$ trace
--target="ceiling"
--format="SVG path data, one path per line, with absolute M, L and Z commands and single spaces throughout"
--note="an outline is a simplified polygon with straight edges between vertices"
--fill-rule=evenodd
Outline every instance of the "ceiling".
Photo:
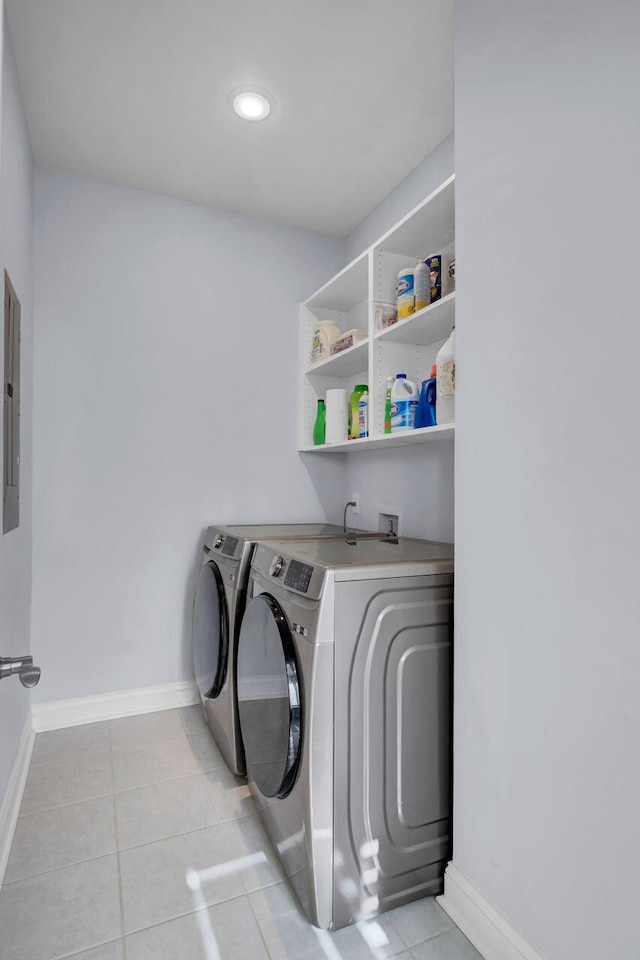
M 7 0 L 6 5 L 36 162 L 101 179 L 341 236 L 346 234 L 450 133 L 453 127 L 452 0 L 201 0 Z M 259 123 L 244 122 L 231 112 L 228 97 L 233 88 L 254 83 L 269 91 L 275 103 L 269 119 Z

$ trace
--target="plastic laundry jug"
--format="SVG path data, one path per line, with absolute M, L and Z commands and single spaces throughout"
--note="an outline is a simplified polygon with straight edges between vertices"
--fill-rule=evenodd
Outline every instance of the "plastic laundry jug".
M 415 413 L 418 402 L 418 392 L 416 384 L 406 378 L 406 374 L 402 373 L 397 375 L 391 390 L 391 433 L 405 432 L 414 429 Z
M 422 386 L 415 417 L 415 428 L 427 427 L 436 425 L 436 366 L 433 365 L 430 377 L 422 382 Z
M 360 435 L 359 430 L 359 405 L 360 397 L 364 394 L 368 394 L 368 386 L 365 384 L 357 384 L 354 388 L 349 401 L 349 439 L 358 439 Z
M 326 407 L 324 399 L 318 399 L 317 414 L 313 430 L 313 439 L 314 445 L 321 445 L 325 443 L 326 437 Z
M 394 376 L 387 378 L 386 387 L 384 413 L 384 434 L 391 434 L 391 391 L 395 379 Z
M 369 396 L 368 392 L 360 394 L 358 405 L 359 422 L 358 431 L 358 435 L 360 439 L 369 437 Z
M 456 380 L 455 357 L 455 326 L 450 336 L 440 349 L 436 357 L 437 375 L 436 415 L 438 426 L 447 423 L 453 423 L 455 419 L 455 390 Z

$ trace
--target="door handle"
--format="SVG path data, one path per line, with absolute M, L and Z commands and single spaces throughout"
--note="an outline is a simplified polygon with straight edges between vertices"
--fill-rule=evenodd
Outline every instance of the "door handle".
M 12 657 L 0 657 L 0 679 L 17 674 L 22 685 L 27 688 L 34 687 L 39 681 L 41 674 L 41 669 L 33 664 L 33 656 Z

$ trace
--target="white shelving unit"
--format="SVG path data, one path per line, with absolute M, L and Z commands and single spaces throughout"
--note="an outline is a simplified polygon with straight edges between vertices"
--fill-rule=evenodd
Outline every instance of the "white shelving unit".
M 419 384 L 428 377 L 439 348 L 452 331 L 455 315 L 455 291 L 409 317 L 383 330 L 375 329 L 375 302 L 394 302 L 398 270 L 431 255 L 454 256 L 455 176 L 451 176 L 396 225 L 304 302 L 300 306 L 299 421 L 299 451 L 312 453 L 339 453 L 452 439 L 454 435 L 454 424 L 424 428 L 400 434 L 384 434 L 384 412 L 387 378 L 401 372 Z M 369 437 L 337 444 L 313 445 L 313 428 L 317 412 L 317 400 L 324 399 L 327 389 L 344 388 L 350 392 L 357 383 L 369 384 Z M 348 350 L 315 364 L 310 363 L 313 333 L 318 320 L 333 320 L 343 333 L 354 327 L 366 330 L 368 338 Z

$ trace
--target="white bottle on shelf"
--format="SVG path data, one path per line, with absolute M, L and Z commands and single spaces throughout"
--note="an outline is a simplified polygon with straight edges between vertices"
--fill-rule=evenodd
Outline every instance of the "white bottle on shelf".
M 430 301 L 431 282 L 429 266 L 423 261 L 418 261 L 414 270 L 415 311 L 417 312 L 429 305 Z
M 455 422 L 455 326 L 449 337 L 437 353 L 436 362 L 437 383 L 436 388 L 436 424 L 441 425 Z
M 418 390 L 416 384 L 412 381 L 407 379 L 405 373 L 398 373 L 391 389 L 391 430 L 392 434 L 413 430 L 415 423 L 415 413 L 418 403 Z

